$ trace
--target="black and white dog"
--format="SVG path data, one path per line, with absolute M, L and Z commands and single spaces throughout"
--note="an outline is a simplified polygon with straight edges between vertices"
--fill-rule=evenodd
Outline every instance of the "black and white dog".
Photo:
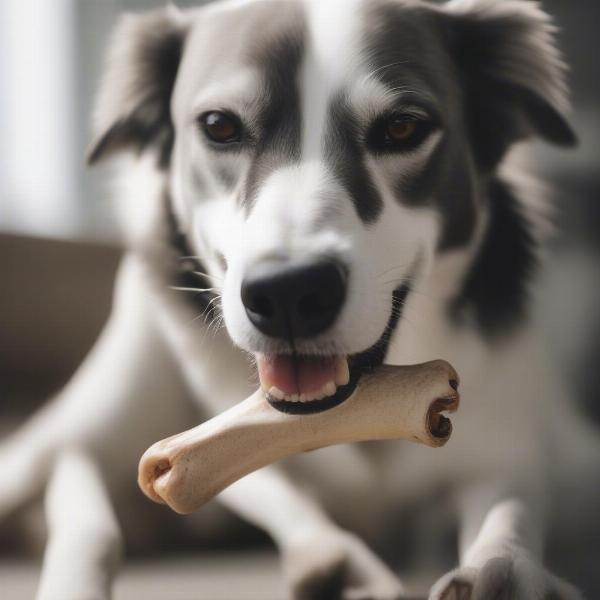
M 40 596 L 43 600 L 106 598 L 109 578 L 104 570 L 119 535 L 94 462 L 109 466 L 107 479 L 131 478 L 142 450 L 162 435 L 192 424 L 184 418 L 187 393 L 211 413 L 219 412 L 248 395 L 256 385 L 254 372 L 276 408 L 295 413 L 323 412 L 347 399 L 365 371 L 382 363 L 408 364 L 444 357 L 456 366 L 464 382 L 462 407 L 451 443 L 442 452 L 401 444 L 327 449 L 251 475 L 222 493 L 221 502 L 268 532 L 280 547 L 293 597 L 389 600 L 407 597 L 399 578 L 342 522 L 377 539 L 402 504 L 444 488 L 452 499 L 460 522 L 459 566 L 434 584 L 429 599 L 575 600 L 580 594 L 542 567 L 542 541 L 550 475 L 559 469 L 560 435 L 565 428 L 583 444 L 587 434 L 564 406 L 531 319 L 530 301 L 546 219 L 541 196 L 519 171 L 514 144 L 535 136 L 569 147 L 576 140 L 564 117 L 568 107 L 564 65 L 554 42 L 554 24 L 535 2 L 524 0 L 452 0 L 442 5 L 416 0 L 230 0 L 183 12 L 173 8 L 125 17 L 117 29 L 99 101 L 91 163 L 128 150 L 132 160 L 120 164 L 120 210 L 129 246 L 118 280 L 113 314 L 100 341 L 64 394 L 0 448 L 4 476 L 0 494 L 0 515 L 36 491 L 52 472 L 47 508 L 56 542 L 49 546 Z M 81 530 L 103 533 L 81 551 Z M 75 490 L 86 497 L 86 508 L 70 499 Z M 547 420 L 560 415 L 558 431 Z

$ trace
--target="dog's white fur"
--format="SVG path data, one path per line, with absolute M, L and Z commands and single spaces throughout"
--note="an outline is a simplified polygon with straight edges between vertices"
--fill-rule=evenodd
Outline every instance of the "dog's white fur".
M 378 511 L 424 495 L 441 484 L 450 486 L 462 524 L 459 567 L 439 580 L 428 598 L 487 598 L 486 591 L 502 589 L 511 600 L 576 599 L 580 594 L 544 569 L 541 560 L 550 461 L 555 460 L 544 433 L 557 431 L 546 420 L 560 414 L 565 435 L 593 448 L 594 438 L 564 407 L 559 383 L 546 360 L 533 322 L 501 346 L 488 346 L 474 330 L 458 328 L 448 320 L 446 305 L 476 250 L 486 223 L 482 217 L 472 244 L 462 250 L 434 257 L 441 223 L 434 209 L 410 209 L 386 197 L 386 217 L 367 233 L 342 189 L 322 163 L 320 139 L 329 98 L 342 81 L 354 81 L 351 97 L 365 118 L 392 99 L 389 92 L 352 62 L 356 12 L 344 2 L 308 2 L 313 43 L 301 75 L 304 111 L 302 163 L 278 169 L 262 184 L 254 211 L 244 220 L 220 181 L 207 172 L 208 200 L 194 203 L 193 165 L 206 160 L 206 149 L 184 132 L 191 115 L 227 94 L 230 105 L 245 104 L 258 82 L 255 71 L 238 71 L 203 88 L 187 105 L 177 93 L 172 107 L 177 131 L 169 185 L 177 215 L 222 294 L 226 328 L 236 344 L 257 352 L 270 344 L 248 322 L 238 297 L 246 267 L 265 256 L 334 253 L 353 266 L 353 284 L 342 316 L 325 337 L 306 345 L 305 350 L 350 353 L 369 346 L 379 338 L 389 316 L 389 295 L 395 285 L 381 282 L 410 276 L 414 286 L 386 360 L 400 365 L 444 357 L 461 372 L 463 400 L 452 442 L 441 452 L 415 446 L 388 444 L 372 457 L 353 447 L 334 448 L 289 461 L 290 472 L 303 474 L 299 484 L 283 468 L 270 467 L 246 477 L 219 496 L 225 505 L 268 532 L 279 546 L 294 597 L 303 598 L 345 564 L 345 596 L 386 600 L 403 597 L 403 584 L 359 538 L 336 525 L 338 519 L 375 532 Z M 134 474 L 138 456 L 155 439 L 189 426 L 188 395 L 213 414 L 247 396 L 254 384 L 252 364 L 219 327 L 206 328 L 166 285 L 160 274 L 165 253 L 156 241 L 164 232 L 163 195 L 165 179 L 151 150 L 119 167 L 124 183 L 118 202 L 130 249 L 118 276 L 113 314 L 94 350 L 61 395 L 0 447 L 3 483 L 0 487 L 0 517 L 43 488 L 50 477 L 46 508 L 51 531 L 38 600 L 75 600 L 109 598 L 110 578 L 120 539 L 102 481 L 108 479 L 112 491 Z M 451 11 L 539 11 L 532 3 L 452 0 Z M 440 140 L 435 138 L 404 162 L 407 171 L 423 162 Z M 328 227 L 315 231 L 313 220 L 325 197 L 333 216 Z M 207 15 L 253 5 L 253 0 L 208 6 Z M 552 93 L 556 80 L 551 63 L 538 84 Z M 387 195 L 384 161 L 372 169 L 383 195 Z M 522 192 L 529 219 L 536 220 L 535 196 Z M 545 65 L 559 60 L 555 49 L 542 47 Z M 243 158 L 227 158 L 233 171 L 244 169 Z M 215 258 L 215 248 L 227 258 L 227 273 Z M 184 61 L 179 86 L 188 85 L 187 68 Z M 173 12 L 172 19 L 184 26 L 186 16 Z M 466 581 L 474 588 L 472 594 L 460 595 Z M 105 88 L 118 112 L 120 102 Z M 368 503 L 347 501 L 351 497 L 368 499 Z M 511 588 L 494 585 L 509 580 Z M 348 49 L 340 63 L 340 48 Z M 305 483 L 318 492 L 308 494 Z M 315 80 L 315 68 L 324 76 Z

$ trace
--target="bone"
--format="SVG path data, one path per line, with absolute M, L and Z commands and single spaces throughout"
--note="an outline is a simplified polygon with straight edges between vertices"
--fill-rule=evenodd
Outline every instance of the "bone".
M 457 374 L 449 364 L 442 360 L 414 366 L 382 366 L 373 373 L 363 376 L 354 394 L 339 406 L 318 414 L 292 415 L 282 413 L 269 404 L 260 390 L 225 412 L 192 429 L 159 442 L 148 449 L 140 460 L 138 482 L 145 495 L 156 502 L 166 504 L 179 514 L 187 514 L 196 510 L 238 479 L 260 468 L 292 455 L 336 444 L 366 441 L 403 439 L 437 448 L 444 446 L 451 437 L 452 423 L 441 413 L 457 411 L 459 402 Z

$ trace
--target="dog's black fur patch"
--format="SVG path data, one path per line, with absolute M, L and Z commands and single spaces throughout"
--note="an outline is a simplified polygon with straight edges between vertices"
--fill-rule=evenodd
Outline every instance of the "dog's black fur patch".
M 410 179 L 396 182 L 394 186 L 398 200 L 412 206 L 422 206 L 428 198 L 434 201 L 443 219 L 443 231 L 439 251 L 456 249 L 469 244 L 475 230 L 477 207 L 475 189 L 493 174 L 511 146 L 518 141 L 536 134 L 560 145 L 572 145 L 576 138 L 561 112 L 567 99 L 560 99 L 564 89 L 564 72 L 558 51 L 554 47 L 554 32 L 548 21 L 529 6 L 508 11 L 494 8 L 461 12 L 417 3 L 381 2 L 366 9 L 364 38 L 368 65 L 376 77 L 390 89 L 399 90 L 413 98 L 423 94 L 443 101 L 440 113 L 445 145 L 437 149 L 424 170 Z
M 438 251 L 443 252 L 463 247 L 471 241 L 476 227 L 478 210 L 475 188 L 476 176 L 469 153 L 463 144 L 456 144 L 452 148 L 445 137 L 434 150 L 426 164 L 417 173 L 407 178 L 402 176 L 393 188 L 399 202 L 412 207 L 422 207 L 430 204 L 438 208 L 444 217 Z
M 241 201 L 247 212 L 251 210 L 261 185 L 269 174 L 277 168 L 300 160 L 301 148 L 301 130 L 302 120 L 300 104 L 300 95 L 297 78 L 304 52 L 304 31 L 300 28 L 297 32 L 293 30 L 272 41 L 253 56 L 251 60 L 265 76 L 265 85 L 263 106 L 258 121 L 259 138 L 252 149 L 252 159 Z
M 433 151 L 429 157 L 426 164 L 417 172 L 409 176 L 402 174 L 394 186 L 394 190 L 398 200 L 407 205 L 413 207 L 420 207 L 425 205 L 431 201 L 434 194 L 437 190 L 439 186 L 439 181 L 443 173 L 446 160 L 445 154 L 447 150 L 446 144 L 443 139 Z
M 113 102 L 110 108 L 100 105 L 100 110 L 121 111 L 103 117 L 107 127 L 99 133 L 89 150 L 87 158 L 89 164 L 93 164 L 108 155 L 126 149 L 131 149 L 139 153 L 151 145 L 157 149 L 158 166 L 165 169 L 169 166 L 175 136 L 170 109 L 171 98 L 181 59 L 186 31 L 172 22 L 162 10 L 145 14 L 139 22 L 123 20 L 120 31 L 120 43 L 124 45 L 122 64 L 111 64 L 105 86 L 113 88 L 105 91 L 121 99 L 121 103 Z
M 458 143 L 452 152 L 448 152 L 444 175 L 436 194 L 437 204 L 444 217 L 441 237 L 438 243 L 438 251 L 443 252 L 461 248 L 469 244 L 473 238 L 477 223 L 480 208 L 477 193 L 478 183 L 475 170 L 470 153 Z
M 531 225 L 521 211 L 518 201 L 510 185 L 496 178 L 489 184 L 489 223 L 480 249 L 464 280 L 461 291 L 450 306 L 450 314 L 456 323 L 468 325 L 474 323 L 487 338 L 496 338 L 508 335 L 526 318 L 528 305 L 528 288 L 538 265 L 536 240 Z
M 334 174 L 351 197 L 357 212 L 362 221 L 367 224 L 375 222 L 383 209 L 383 201 L 375 184 L 365 164 L 366 157 L 364 148 L 360 141 L 359 129 L 354 116 L 343 94 L 339 94 L 332 102 L 329 110 L 330 114 L 330 120 L 325 145 L 325 159 L 331 167 Z
M 464 128 L 461 124 L 462 113 L 461 96 L 452 63 L 437 23 L 437 13 L 427 6 L 405 5 L 389 2 L 370 7 L 365 17 L 367 25 L 364 40 L 370 70 L 387 88 L 402 91 L 408 102 L 430 105 L 428 111 L 442 133 L 442 138 L 427 161 L 418 172 L 408 177 L 402 175 L 392 184 L 397 200 L 406 206 L 417 207 L 430 205 L 442 215 L 442 233 L 438 250 L 445 251 L 463 247 L 471 241 L 476 225 L 476 206 L 474 190 L 474 173 L 469 149 L 464 140 Z M 443 98 L 442 107 L 426 99 Z
M 544 43 L 544 34 L 551 40 L 549 30 L 545 31 L 542 25 L 517 13 L 505 15 L 499 13 L 483 18 L 476 13 L 445 18 L 446 38 L 458 69 L 464 91 L 465 113 L 479 168 L 488 172 L 493 170 L 500 162 L 510 147 L 517 141 L 536 133 L 551 142 L 563 146 L 574 146 L 577 140 L 572 129 L 542 88 L 536 87 L 536 83 L 544 80 L 540 74 L 545 73 L 544 78 L 548 79 L 549 67 L 541 61 L 549 63 L 559 60 L 559 56 L 547 55 L 548 50 L 543 51 L 546 55 L 542 57 L 539 49 Z M 514 55 L 518 52 L 522 53 L 515 61 L 520 61 L 519 69 L 530 69 L 531 89 L 511 79 L 510 62 L 515 62 Z M 538 57 L 538 62 L 532 64 L 530 57 Z M 563 82 L 555 81 L 552 85 L 559 86 Z M 527 40 L 528 48 L 524 46 L 522 40 Z

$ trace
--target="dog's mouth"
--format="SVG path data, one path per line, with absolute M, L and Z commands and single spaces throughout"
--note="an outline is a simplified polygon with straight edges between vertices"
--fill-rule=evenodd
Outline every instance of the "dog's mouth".
M 390 341 L 399 321 L 403 305 L 409 290 L 407 286 L 402 286 L 393 292 L 391 316 L 381 337 L 372 347 L 363 352 L 348 356 L 316 356 L 297 354 L 276 355 L 258 354 L 256 359 L 260 382 L 269 403 L 277 410 L 291 414 L 312 414 L 327 411 L 339 405 L 352 396 L 358 385 L 362 375 L 373 370 L 383 363 Z
M 257 355 L 257 364 L 261 385 L 270 404 L 280 411 L 295 414 L 307 414 L 324 411 L 338 405 L 349 397 L 354 391 L 359 379 L 357 370 L 351 367 L 348 357 L 340 356 L 329 357 L 290 355 L 277 355 L 273 356 Z

